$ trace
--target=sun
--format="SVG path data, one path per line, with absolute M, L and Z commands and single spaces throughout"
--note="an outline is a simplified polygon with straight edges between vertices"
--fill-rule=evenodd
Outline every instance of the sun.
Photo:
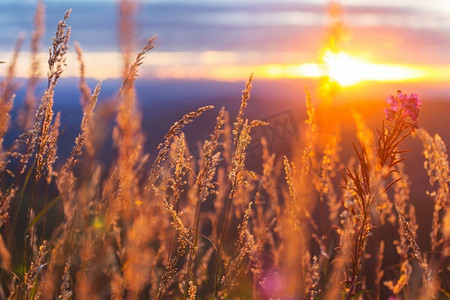
M 368 60 L 350 54 L 346 52 L 334 52 L 330 50 L 326 50 L 321 57 L 321 64 L 308 63 L 289 67 L 284 70 L 283 75 L 287 75 L 291 77 L 297 76 L 313 78 L 320 78 L 325 77 L 338 84 L 343 87 L 350 86 L 365 81 L 401 81 L 422 78 L 427 74 L 421 69 L 403 65 L 389 64 L 374 63 Z
M 330 50 L 326 50 L 322 58 L 323 62 L 321 74 L 328 77 L 332 80 L 337 82 L 341 86 L 350 86 L 363 81 L 402 81 L 422 77 L 425 73 L 418 69 L 402 65 L 373 63 L 367 60 L 353 56 L 345 52 L 339 52 L 335 53 Z
M 300 77 L 309 78 L 326 78 L 342 87 L 348 87 L 366 81 L 389 82 L 395 82 L 415 80 L 424 80 L 432 75 L 437 72 L 431 72 L 422 66 L 403 65 L 397 64 L 376 63 L 360 56 L 351 54 L 343 51 L 337 52 L 328 49 L 324 51 L 320 58 L 321 63 L 307 63 L 296 65 L 292 64 L 288 65 L 275 64 L 261 66 L 262 74 L 269 78 L 296 78 Z
M 322 58 L 324 63 L 324 72 L 326 76 L 335 81 L 342 86 L 349 86 L 357 83 L 364 80 L 367 75 L 368 63 L 351 56 L 348 54 L 343 52 L 335 53 L 329 50 L 326 50 Z

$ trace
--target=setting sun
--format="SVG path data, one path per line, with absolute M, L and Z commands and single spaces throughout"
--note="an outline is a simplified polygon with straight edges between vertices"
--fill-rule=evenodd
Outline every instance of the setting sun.
M 357 57 L 345 52 L 341 52 L 335 53 L 330 50 L 326 50 L 322 57 L 323 64 L 303 64 L 298 67 L 298 74 L 305 77 L 327 77 L 336 82 L 341 86 L 349 86 L 364 81 L 399 81 L 415 79 L 426 76 L 426 72 L 420 69 L 401 65 L 385 64 L 377 64 Z

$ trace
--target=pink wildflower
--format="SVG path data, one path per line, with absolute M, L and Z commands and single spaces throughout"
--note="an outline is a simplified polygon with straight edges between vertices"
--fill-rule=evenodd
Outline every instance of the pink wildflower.
M 398 99 L 391 95 L 386 99 L 386 100 L 389 105 L 390 105 L 392 110 L 395 111 L 399 110 L 398 109 Z
M 385 111 L 386 119 L 389 121 L 393 120 L 395 117 L 395 111 L 392 109 L 386 108 Z
M 409 94 L 411 95 L 403 94 L 399 89 L 397 97 L 390 95 L 386 100 L 390 107 L 385 109 L 386 119 L 389 121 L 396 119 L 397 117 L 406 118 L 410 118 L 416 128 L 417 126 L 418 118 L 420 110 L 421 103 L 419 99 L 418 94 Z

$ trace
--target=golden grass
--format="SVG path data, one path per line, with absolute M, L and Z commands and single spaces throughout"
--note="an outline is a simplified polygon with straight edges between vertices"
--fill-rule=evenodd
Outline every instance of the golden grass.
M 62 74 L 70 37 L 69 10 L 58 25 L 49 54 L 48 87 L 35 105 L 38 62 L 36 56 L 43 30 L 43 4 L 38 2 L 32 39 L 32 62 L 25 100 L 17 118 L 24 131 L 8 149 L 3 149 L 3 137 L 8 131 L 14 97 L 14 72 L 20 46 L 20 39 L 0 87 L 0 220 L 1 298 L 18 299 L 294 299 L 380 299 L 389 295 L 405 299 L 449 298 L 450 215 L 448 158 L 446 146 L 439 135 L 431 136 L 400 110 L 374 133 L 357 112 L 353 112 L 358 142 L 354 144 L 354 157 L 347 163 L 340 158 L 340 136 L 328 105 L 318 109 L 306 91 L 307 116 L 303 142 L 295 157 L 278 157 L 268 150 L 267 141 L 262 140 L 262 173 L 248 170 L 246 163 L 252 128 L 266 123 L 246 119 L 245 111 L 250 99 L 253 74 L 243 88 L 240 110 L 233 122 L 224 107 L 220 110 L 212 134 L 201 144 L 198 160 L 190 154 L 183 128 L 214 107 L 206 106 L 185 115 L 170 128 L 153 157 L 143 149 L 144 139 L 134 83 L 145 54 L 154 47 L 155 38 L 151 38 L 132 62 L 135 2 L 126 0 L 121 2 L 120 41 L 124 60 L 123 83 L 115 102 L 117 108 L 103 119 L 96 115 L 97 100 L 101 95 L 100 82 L 91 93 L 84 77 L 83 53 L 80 46 L 76 45 L 80 71 L 80 86 L 83 115 L 79 133 L 69 156 L 62 161 L 57 156 L 61 117 L 53 112 L 54 90 Z M 418 245 L 415 209 L 409 198 L 410 180 L 405 172 L 406 152 L 399 148 L 407 137 L 414 132 L 424 144 L 425 167 L 430 179 L 431 191 L 422 193 L 433 201 L 434 209 L 430 235 L 430 249 Z M 116 155 L 108 166 L 102 164 L 99 155 L 105 135 L 111 127 Z M 60 215 L 54 214 L 55 207 L 60 208 Z M 95 121 L 101 125 L 95 133 Z

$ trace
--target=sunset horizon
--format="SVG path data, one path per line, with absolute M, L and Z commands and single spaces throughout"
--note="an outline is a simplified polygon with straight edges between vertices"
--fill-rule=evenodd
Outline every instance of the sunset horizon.
M 388 1 L 380 1 L 375 4 L 362 4 L 357 1 L 276 1 L 266 0 L 255 6 L 234 1 L 212 4 L 205 1 L 193 1 L 182 6 L 187 13 L 182 13 L 176 0 L 168 1 L 138 1 L 137 19 L 140 25 L 137 32 L 135 47 L 136 53 L 145 42 L 142 35 L 157 35 L 155 49 L 145 60 L 140 76 L 145 79 L 181 79 L 192 80 L 207 79 L 221 81 L 242 81 L 252 72 L 260 79 L 307 78 L 317 78 L 330 77 L 343 87 L 363 81 L 385 82 L 420 81 L 441 83 L 447 81 L 447 76 L 450 72 L 450 55 L 432 42 L 440 37 L 440 45 L 450 44 L 450 38 L 442 34 L 450 29 L 450 17 L 445 13 L 450 11 L 450 5 L 441 4 L 438 9 L 431 4 L 424 9 L 421 1 L 409 1 L 407 7 Z M 86 77 L 102 80 L 121 78 L 122 66 L 117 41 L 113 37 L 117 30 L 116 26 L 111 26 L 118 15 L 113 0 L 66 2 L 63 7 L 73 5 L 72 36 L 82 47 L 87 64 Z M 7 61 L 12 57 L 12 47 L 19 33 L 26 33 L 18 63 L 18 77 L 27 77 L 31 52 L 27 52 L 32 24 L 23 21 L 27 13 L 31 18 L 34 12 L 33 0 L 19 3 L 0 3 L 0 15 L 5 21 L 12 17 L 5 15 L 17 9 L 25 10 L 24 17 L 12 20 L 16 25 L 1 36 L 0 60 Z M 73 45 L 69 50 L 64 77 L 77 76 L 78 70 L 76 54 Z M 50 23 L 58 18 L 63 6 L 53 1 L 47 1 L 46 24 Z M 171 18 L 177 18 L 179 29 L 186 35 L 177 42 L 171 32 L 176 29 L 165 24 Z M 95 12 L 103 10 L 109 14 L 103 21 L 93 16 L 94 10 L 88 11 L 90 6 L 95 7 Z M 98 28 L 94 36 L 84 28 L 86 23 Z M 47 25 L 44 40 L 52 35 L 52 27 Z M 44 64 L 40 66 L 40 77 L 46 77 L 46 68 Z M 45 58 L 47 51 L 41 46 L 39 57 Z M 339 73 L 339 68 L 348 71 L 345 79 Z M 246 37 L 239 38 L 240 31 L 245 32 Z M 220 36 L 222 41 L 212 45 Z M 419 12 L 420 18 L 414 19 Z M 7 68 L 5 63 L 0 68 Z M 284 34 L 276 35 L 277 31 Z

